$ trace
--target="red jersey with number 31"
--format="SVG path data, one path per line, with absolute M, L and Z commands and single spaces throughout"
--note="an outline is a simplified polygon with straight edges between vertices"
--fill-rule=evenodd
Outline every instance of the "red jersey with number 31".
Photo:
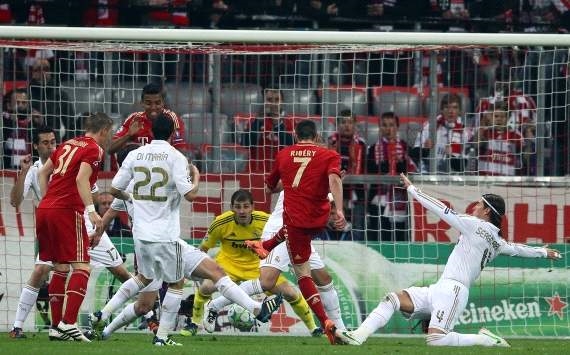
M 97 179 L 98 172 L 103 156 L 103 150 L 92 137 L 81 136 L 69 140 L 60 145 L 50 157 L 54 167 L 48 186 L 46 194 L 40 202 L 37 208 L 60 208 L 73 209 L 82 213 L 84 212 L 84 204 L 81 199 L 77 188 L 76 179 L 82 162 L 88 163 L 92 169 L 92 173 L 89 179 L 90 186 L 94 185 Z
M 308 229 L 325 227 L 329 218 L 330 206 L 327 196 L 329 192 L 328 175 L 333 174 L 340 175 L 340 155 L 335 151 L 310 143 L 299 143 L 282 149 L 278 154 L 272 171 L 265 181 L 270 188 L 275 187 L 281 178 L 284 189 L 284 204 L 283 221 L 285 225 Z

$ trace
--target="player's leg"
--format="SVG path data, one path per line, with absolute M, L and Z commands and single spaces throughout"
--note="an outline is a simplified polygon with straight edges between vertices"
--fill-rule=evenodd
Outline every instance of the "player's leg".
M 300 290 L 313 312 L 319 320 L 324 331 L 331 344 L 337 344 L 336 328 L 335 324 L 327 316 L 318 291 L 310 273 L 310 268 L 309 259 L 311 252 L 311 240 L 312 236 L 318 234 L 321 230 L 304 230 L 296 228 L 288 228 L 289 236 L 287 240 L 287 246 L 290 259 L 293 263 L 293 267 L 298 283 Z
M 176 343 L 169 338 L 169 332 L 174 329 L 183 294 L 184 279 L 183 278 L 175 282 L 170 282 L 168 289 L 166 292 L 160 308 L 160 323 L 156 334 L 156 338 L 154 342 L 155 345 L 182 345 L 177 343 Z
M 96 328 L 101 326 L 106 320 L 124 304 L 138 293 L 143 291 L 146 286 L 145 281 L 146 279 L 139 274 L 139 275 L 130 278 L 122 284 L 112 297 L 99 312 L 97 311 L 90 315 L 92 327 Z
M 269 253 L 281 243 L 287 239 L 288 233 L 287 227 L 283 226 L 278 232 L 273 235 L 273 237 L 264 241 L 256 240 L 248 240 L 243 243 L 255 253 L 262 259 L 266 258 Z
M 197 324 L 201 324 L 204 313 L 204 306 L 211 298 L 212 293 L 216 290 L 213 282 L 209 279 L 204 279 L 196 291 L 195 294 L 192 313 L 192 323 Z M 201 273 L 198 270 L 197 273 Z
M 22 330 L 23 324 L 29 313 L 33 308 L 36 303 L 41 285 L 46 281 L 52 268 L 52 264 L 42 262 L 38 259 L 27 283 L 22 290 L 19 300 L 14 322 L 13 327 L 9 335 L 12 338 L 24 338 L 26 337 Z
M 156 335 L 153 340 L 153 344 L 159 346 L 177 346 L 182 344 L 174 342 L 169 336 L 169 332 L 173 329 L 182 297 L 182 291 L 184 283 L 184 262 L 182 245 L 175 241 L 170 242 L 148 243 L 142 243 L 140 250 L 141 259 L 146 260 L 151 260 L 151 263 L 143 262 L 140 266 L 140 271 L 146 278 L 161 279 L 169 285 L 160 308 L 160 323 Z
M 342 319 L 339 299 L 338 294 L 334 286 L 333 281 L 330 275 L 326 270 L 325 266 L 320 256 L 311 244 L 311 255 L 309 259 L 310 269 L 311 267 L 311 273 L 321 297 L 325 310 L 328 316 L 335 324 L 337 328 L 342 330 L 346 328 Z
M 361 345 L 377 330 L 384 327 L 389 321 L 395 312 L 399 310 L 410 314 L 417 310 L 414 305 L 419 304 L 426 303 L 428 299 L 428 294 L 427 287 L 415 287 L 413 292 L 410 292 L 410 289 L 396 293 L 390 292 L 367 317 L 357 329 L 352 331 L 337 331 L 337 335 L 346 343 L 352 345 Z M 413 302 L 410 294 L 414 296 L 416 303 Z
M 311 334 L 318 336 L 322 335 L 322 329 L 317 326 L 310 308 L 307 302 L 299 290 L 290 283 L 286 278 L 282 276 L 279 270 L 271 267 L 265 267 L 261 269 L 262 274 L 260 278 L 262 286 L 270 286 L 266 282 L 264 278 L 267 277 L 272 280 L 277 279 L 276 281 L 271 281 L 271 283 L 276 284 L 269 292 L 276 294 L 282 293 L 283 297 L 291 306 L 296 315 L 301 319 Z
M 108 339 L 115 331 L 129 324 L 141 316 L 149 312 L 153 307 L 158 294 L 158 290 L 163 282 L 159 280 L 155 280 L 150 283 L 140 292 L 136 302 L 128 304 L 103 330 L 100 337 L 104 340 Z
M 208 278 L 212 280 L 217 290 L 226 298 L 232 302 L 238 304 L 246 309 L 256 316 L 256 318 L 262 322 L 267 322 L 273 312 L 278 309 L 282 301 L 281 294 L 273 298 L 267 298 L 261 303 L 252 299 L 236 284 L 232 280 L 223 270 L 219 265 L 209 258 L 205 258 L 200 263 L 192 275 L 196 277 Z M 215 309 L 207 305 L 208 315 L 207 313 L 203 323 L 205 328 L 209 332 L 213 332 L 215 327 L 215 323 L 219 309 Z
M 463 285 L 457 282 L 450 280 L 441 280 L 435 284 L 430 286 L 432 305 L 431 318 L 426 339 L 427 345 L 434 346 L 473 346 L 475 345 L 509 347 L 508 343 L 500 337 L 483 328 L 478 334 L 462 334 L 453 332 L 454 325 L 457 323 L 459 316 L 463 311 L 467 303 L 468 297 L 468 289 Z

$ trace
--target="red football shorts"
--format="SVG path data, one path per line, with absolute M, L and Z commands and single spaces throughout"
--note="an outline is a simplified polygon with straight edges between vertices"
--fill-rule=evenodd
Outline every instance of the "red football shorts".
M 308 229 L 289 226 L 281 227 L 286 229 L 287 239 L 286 241 L 291 263 L 294 264 L 301 264 L 308 261 L 311 254 L 311 241 L 313 237 L 319 234 L 323 231 L 323 228 L 312 228 Z
M 83 262 L 88 263 L 90 259 L 88 254 L 89 240 L 87 233 L 83 216 L 80 212 L 72 209 L 37 208 L 36 213 L 36 231 L 39 247 L 39 259 L 42 261 L 49 261 L 61 263 Z

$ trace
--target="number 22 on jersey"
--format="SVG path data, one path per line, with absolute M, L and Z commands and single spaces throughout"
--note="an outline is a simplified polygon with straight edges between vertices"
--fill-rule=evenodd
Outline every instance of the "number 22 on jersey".
M 152 169 L 142 166 L 134 166 L 134 173 L 143 173 L 143 178 L 139 179 L 135 178 L 135 183 L 133 189 L 133 195 L 134 199 L 158 202 L 163 202 L 167 201 L 167 196 L 159 194 L 157 190 L 167 185 L 169 180 L 169 176 L 167 171 L 160 167 L 153 167 Z M 148 185 L 150 185 L 150 192 L 147 194 L 142 193 L 140 189 L 144 189 Z M 159 176 L 159 179 L 153 181 L 153 174 Z

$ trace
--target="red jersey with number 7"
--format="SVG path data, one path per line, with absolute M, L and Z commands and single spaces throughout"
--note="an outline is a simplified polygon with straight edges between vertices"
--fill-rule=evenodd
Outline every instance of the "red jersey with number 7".
M 284 189 L 284 204 L 283 221 L 285 225 L 308 229 L 325 227 L 329 218 L 330 206 L 327 196 L 329 192 L 328 175 L 333 174 L 340 175 L 340 155 L 335 151 L 310 143 L 298 143 L 281 150 L 277 155 L 273 169 L 266 181 L 267 187 L 274 188 L 281 179 Z
M 89 186 L 93 186 L 97 179 L 98 172 L 103 156 L 103 150 L 92 137 L 81 136 L 69 140 L 60 145 L 50 157 L 54 167 L 48 186 L 46 194 L 39 203 L 38 208 L 58 208 L 73 209 L 83 214 L 85 206 L 80 197 L 76 182 L 76 178 L 78 174 L 81 163 L 84 162 L 90 165 L 93 170 L 89 179 Z

